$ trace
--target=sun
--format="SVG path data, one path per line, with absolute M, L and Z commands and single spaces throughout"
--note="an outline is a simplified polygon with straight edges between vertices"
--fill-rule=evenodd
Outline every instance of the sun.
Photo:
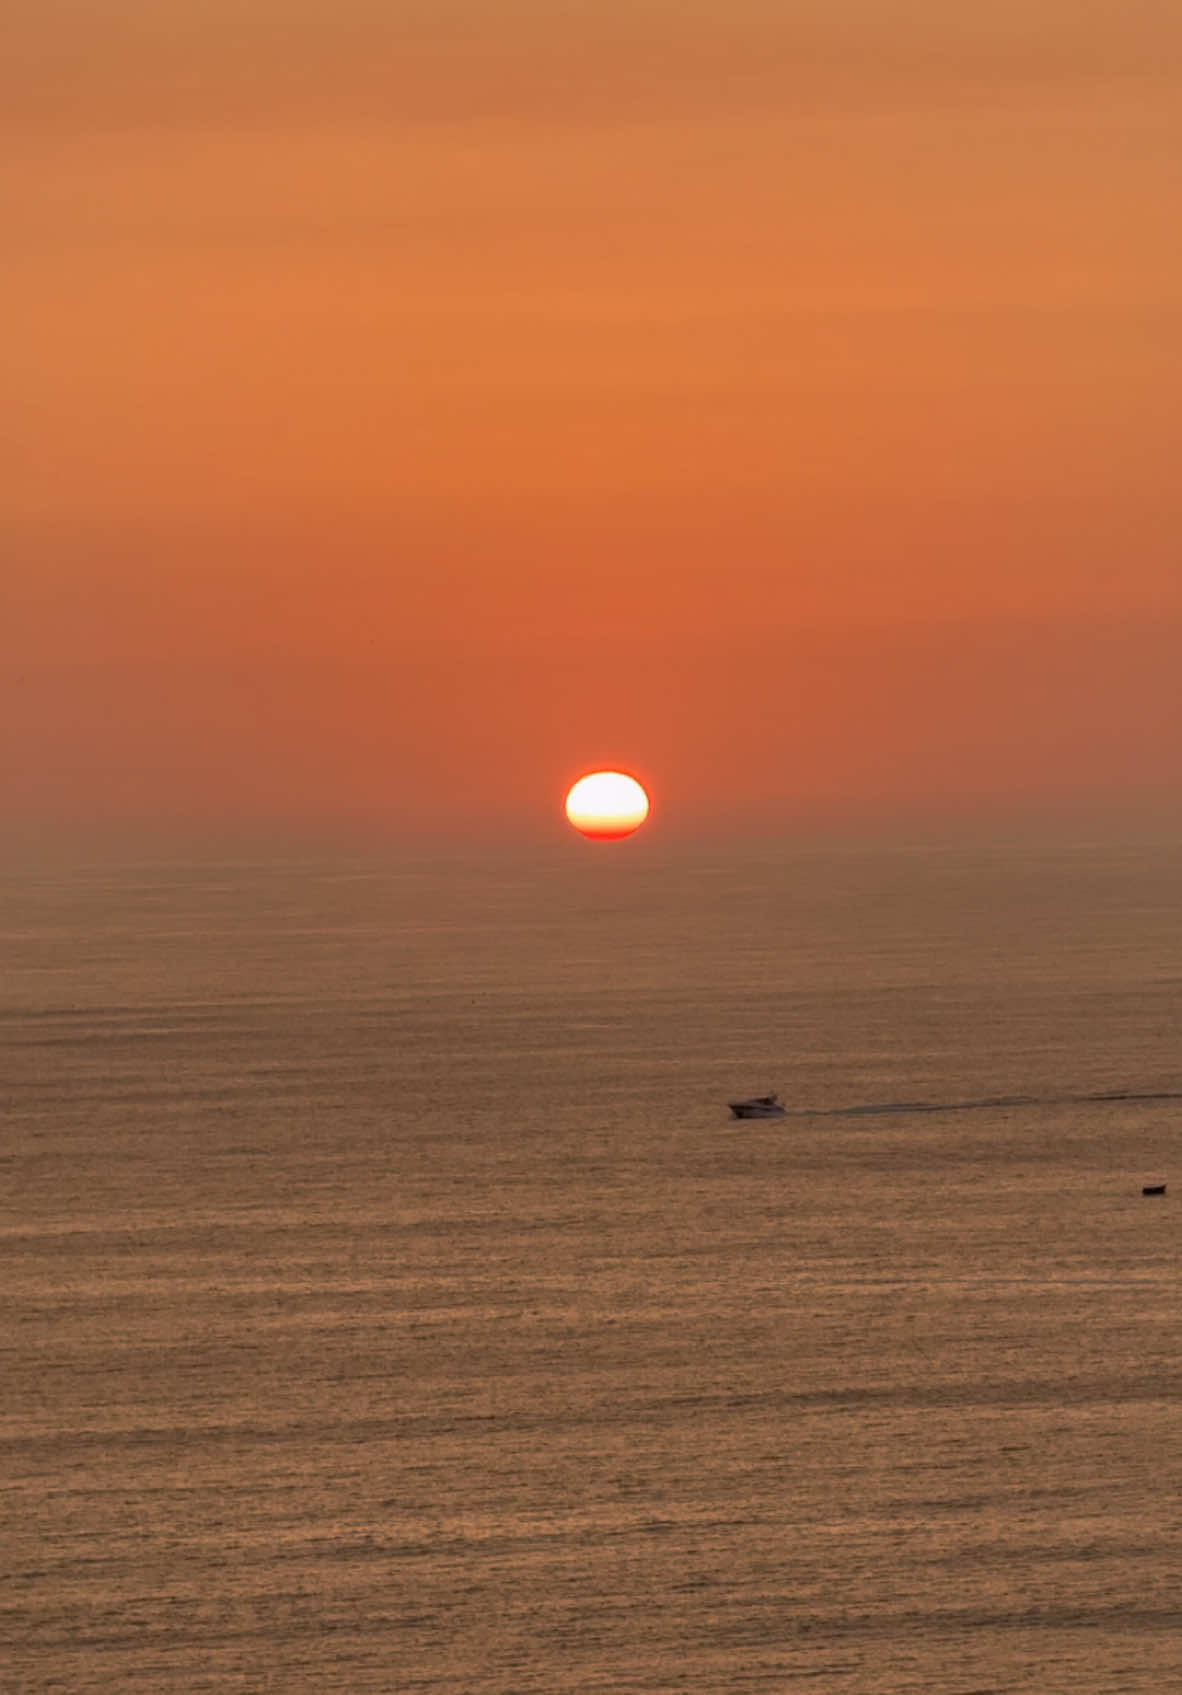
M 566 795 L 565 810 L 568 822 L 583 835 L 595 840 L 614 840 L 629 836 L 646 821 L 650 809 L 649 798 L 644 788 L 634 777 L 618 771 L 598 771 L 580 778 Z

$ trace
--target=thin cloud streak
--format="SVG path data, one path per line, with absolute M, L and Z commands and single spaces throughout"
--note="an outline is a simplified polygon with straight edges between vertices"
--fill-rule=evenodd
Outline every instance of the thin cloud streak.
M 1166 84 L 1182 64 L 1182 19 L 1169 0 L 1130 0 L 1082 9 L 1072 0 L 1001 1 L 971 13 L 929 0 L 734 0 L 724 8 L 708 0 L 591 0 L 562 6 L 553 0 L 399 0 L 339 0 L 339 4 L 216 0 L 197 6 L 162 6 L 158 0 L 41 0 L 21 6 L 7 36 L 0 104 L 7 127 L 54 131 L 339 122 L 449 123 L 485 120 L 570 125 L 756 112 L 989 103 L 1016 93 Z

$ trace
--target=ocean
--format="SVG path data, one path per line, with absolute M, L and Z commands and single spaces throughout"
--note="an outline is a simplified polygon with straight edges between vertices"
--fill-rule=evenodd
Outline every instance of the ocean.
M 824 1695 L 1103 1695 L 1182 1688 L 1178 1207 L 1182 1194 L 1182 849 L 1177 845 L 671 850 L 654 836 L 621 844 L 420 860 L 109 865 L 8 875 L 0 902 L 3 1058 L 0 1689 L 7 1695 L 235 1692 L 472 1695 L 815 1690 Z M 732 1121 L 727 1099 L 777 1089 L 789 1111 L 774 1122 Z

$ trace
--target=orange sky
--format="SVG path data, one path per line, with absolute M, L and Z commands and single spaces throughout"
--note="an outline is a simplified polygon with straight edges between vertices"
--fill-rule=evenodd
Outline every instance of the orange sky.
M 1182 498 L 1176 421 L 1182 354 L 1182 15 L 1174 0 L 1004 0 L 972 17 L 935 0 L 499 0 L 205 0 L 24 0 L 0 80 L 5 446 L 0 461 L 0 609 L 8 652 L 0 679 L 0 784 L 17 834 L 259 829 L 391 839 L 549 832 L 566 784 L 587 762 L 618 762 L 652 776 L 661 826 L 677 833 L 862 828 L 1067 808 L 1161 809 L 1182 789 Z

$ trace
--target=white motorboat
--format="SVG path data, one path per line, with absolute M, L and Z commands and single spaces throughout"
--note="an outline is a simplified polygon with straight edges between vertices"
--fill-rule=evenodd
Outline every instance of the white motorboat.
M 776 1093 L 763 1096 L 728 1102 L 732 1115 L 740 1119 L 763 1119 L 783 1116 L 786 1109 L 780 1102 Z

